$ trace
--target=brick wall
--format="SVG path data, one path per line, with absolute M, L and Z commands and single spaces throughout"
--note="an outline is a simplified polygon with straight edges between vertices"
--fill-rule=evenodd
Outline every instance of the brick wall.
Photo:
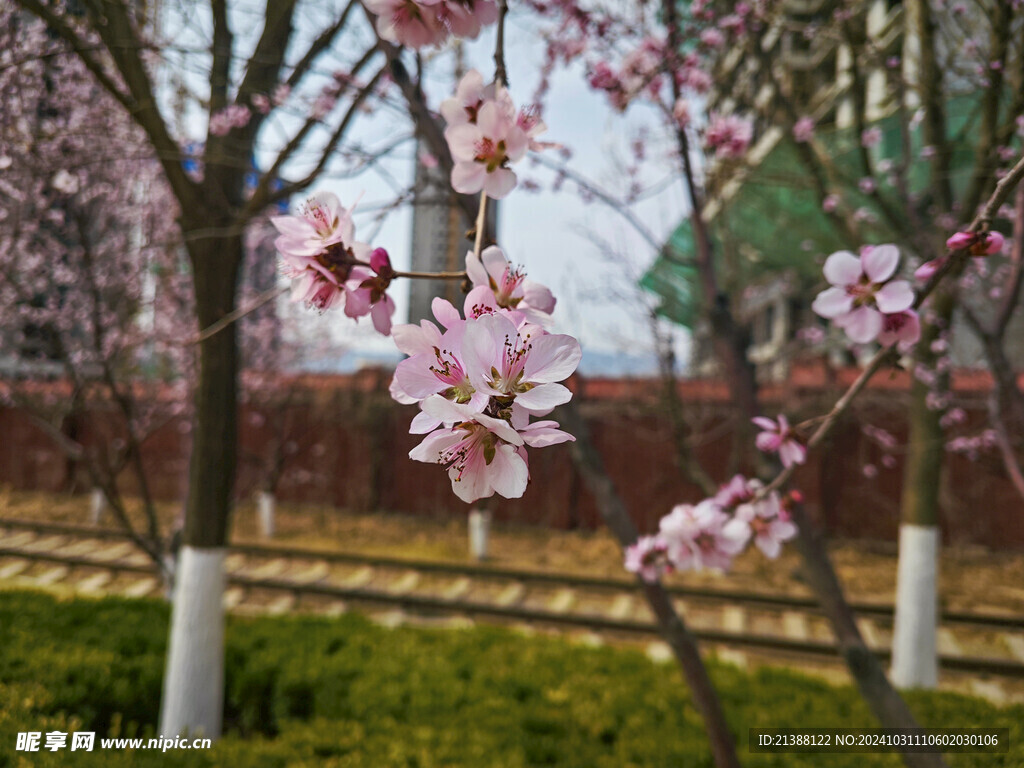
M 439 467 L 410 461 L 406 454 L 421 439 L 406 432 L 416 409 L 393 403 L 387 395 L 387 374 L 371 371 L 348 377 L 305 377 L 282 384 L 283 394 L 243 405 L 238 493 L 241 498 L 253 492 L 264 477 L 275 442 L 289 447 L 277 493 L 282 500 L 330 505 L 360 511 L 379 509 L 436 517 L 463 516 L 468 508 L 452 494 L 446 475 Z M 795 475 L 795 485 L 805 492 L 809 506 L 834 536 L 895 540 L 902 467 L 898 452 L 894 468 L 881 465 L 882 451 L 860 429 L 864 422 L 880 426 L 905 440 L 906 377 L 882 377 L 859 399 L 855 411 Z M 590 380 L 582 403 L 600 450 L 621 494 L 641 527 L 650 531 L 674 503 L 699 500 L 699 492 L 680 478 L 674 468 L 668 426 L 659 411 L 657 382 Z M 945 539 L 1000 548 L 1024 548 L 1021 504 L 994 453 L 974 460 L 948 455 L 942 498 L 942 526 Z M 530 451 L 532 482 L 522 500 L 496 500 L 492 507 L 498 519 L 559 528 L 593 528 L 600 524 L 594 501 L 573 469 L 567 445 Z M 48 436 L 19 411 L 0 408 L 0 482 L 21 489 L 86 491 L 85 473 L 68 462 Z M 713 382 L 685 382 L 679 385 L 701 462 L 714 478 L 727 479 L 730 407 L 724 387 Z M 186 485 L 189 440 L 187 423 L 178 420 L 165 424 L 145 441 L 143 453 L 154 494 L 161 499 L 183 499 Z M 796 372 L 788 385 L 765 391 L 766 413 L 784 410 L 794 421 L 825 412 L 841 385 L 855 373 Z M 974 375 L 957 378 L 957 403 L 968 411 L 971 425 L 982 429 L 987 382 Z M 78 425 L 78 438 L 91 447 L 99 447 L 117 431 L 116 420 L 108 413 L 94 415 Z M 133 493 L 133 478 L 123 475 L 124 492 Z M 873 480 L 864 476 L 865 464 L 879 469 Z

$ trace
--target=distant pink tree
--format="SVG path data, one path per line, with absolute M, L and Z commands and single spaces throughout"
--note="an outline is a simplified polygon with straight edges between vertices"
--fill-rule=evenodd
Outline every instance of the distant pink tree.
M 145 138 L 74 56 L 66 55 L 43 24 L 5 4 L 0 5 L 0 92 L 18 96 L 5 99 L 0 118 L 0 240 L 0 363 L 4 369 L 0 392 L 5 403 L 24 410 L 68 456 L 70 466 L 82 468 L 118 521 L 153 560 L 169 582 L 171 564 L 166 540 L 159 527 L 142 449 L 150 434 L 185 414 L 192 349 L 181 346 L 182 321 L 190 311 L 188 280 L 181 277 L 180 247 L 174 220 L 176 208 Z M 128 472 L 142 503 L 142 525 L 130 513 L 118 479 Z M 92 431 L 92 439 L 80 441 L 81 431 Z

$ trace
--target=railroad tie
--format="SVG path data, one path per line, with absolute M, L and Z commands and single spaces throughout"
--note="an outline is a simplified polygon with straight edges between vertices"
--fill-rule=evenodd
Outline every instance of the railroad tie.
M 631 616 L 635 602 L 635 598 L 628 594 L 622 594 L 615 597 L 607 613 L 607 618 L 615 620 L 623 620 L 627 619 Z
M 224 569 L 225 573 L 230 574 L 236 573 L 244 568 L 247 562 L 246 556 L 238 553 L 232 553 L 225 558 L 224 565 Z
M 958 656 L 962 656 L 963 652 L 962 648 L 951 629 L 944 627 L 939 627 L 937 631 L 937 646 L 939 655 Z
M 121 559 L 122 564 L 140 567 L 147 567 L 153 565 L 153 560 L 149 554 L 136 548 Z
M 375 614 L 372 617 L 373 621 L 378 624 L 387 628 L 396 628 L 406 624 L 408 618 L 404 611 L 397 609 Z
M 416 588 L 420 581 L 420 574 L 413 570 L 409 570 L 397 580 L 386 587 L 387 591 L 392 594 L 401 595 L 407 594 L 411 592 Z
M 151 577 L 146 577 L 136 581 L 123 590 L 122 593 L 125 597 L 140 598 L 150 594 L 154 589 L 158 587 L 159 583 L 158 579 Z
M 1018 661 L 1024 662 L 1024 637 L 1018 634 L 1012 634 L 1004 632 L 1000 635 L 1004 643 L 1009 650 L 1011 655 Z
M 599 634 L 588 631 L 573 636 L 573 640 L 580 645 L 591 648 L 595 648 L 604 647 L 605 643 L 604 639 Z
M 32 553 L 43 552 L 49 552 L 59 547 L 67 542 L 67 537 L 62 535 L 48 535 L 34 540 L 24 545 L 24 549 Z
M 725 605 L 721 612 L 721 626 L 724 631 L 742 635 L 746 630 L 747 618 L 747 613 L 745 609 L 740 606 L 730 605 Z
M 353 589 L 363 587 L 371 582 L 374 575 L 374 569 L 369 566 L 363 566 L 351 574 L 337 581 L 342 588 Z
M 872 650 L 876 650 L 885 647 L 885 643 L 875 622 L 871 618 L 861 616 L 856 619 L 857 625 L 866 645 Z
M 454 601 L 464 596 L 470 591 L 471 585 L 471 580 L 466 577 L 460 577 L 444 588 L 441 593 L 442 599 Z
M 32 578 L 33 583 L 40 586 L 49 586 L 63 579 L 70 571 L 70 567 L 59 565 L 33 577 Z
M 807 615 L 803 613 L 795 611 L 787 611 L 782 614 L 783 633 L 789 639 L 803 641 L 810 640 L 811 636 L 810 626 Z
M 97 551 L 94 556 L 95 559 L 105 561 L 112 561 L 126 556 L 134 551 L 134 545 L 129 542 L 121 542 L 104 548 Z
M 79 541 L 71 543 L 66 546 L 61 548 L 59 554 L 63 556 L 80 556 L 90 554 L 102 547 L 102 541 L 95 539 L 84 539 Z
M 1006 703 L 1008 699 L 1006 692 L 1003 687 L 997 682 L 988 680 L 976 679 L 970 679 L 970 692 L 977 697 L 984 698 L 995 704 L 1001 705 Z
M 22 559 L 18 559 L 0 567 L 0 580 L 12 578 L 26 570 L 30 566 L 30 561 Z
M 550 601 L 547 607 L 550 611 L 557 613 L 568 613 L 576 601 L 576 594 L 574 590 L 570 588 L 563 588 L 558 591 Z
M 308 568 L 288 576 L 288 581 L 303 584 L 311 584 L 325 579 L 329 574 L 329 567 L 326 561 L 316 561 Z
M 228 611 L 232 610 L 240 604 L 244 600 L 245 594 L 245 590 L 240 587 L 230 587 L 224 592 L 223 599 L 223 606 L 224 610 Z
M 730 648 L 720 647 L 716 649 L 716 656 L 719 660 L 733 665 L 742 669 L 747 669 L 749 660 L 748 656 L 745 652 Z
M 653 641 L 646 646 L 645 650 L 646 654 L 650 660 L 656 663 L 662 664 L 671 662 L 674 658 L 673 653 L 669 645 L 663 641 Z
M 37 535 L 33 532 L 23 532 L 4 536 L 0 542 L 5 547 L 17 547 L 22 546 L 36 539 Z
M 347 613 L 349 609 L 348 605 L 345 601 L 337 600 L 331 603 L 323 612 L 327 617 L 335 618 L 339 617 Z
M 103 588 L 112 580 L 113 576 L 109 571 L 103 571 L 93 574 L 79 581 L 75 585 L 75 589 L 84 592 L 101 592 Z
M 251 579 L 264 579 L 276 577 L 282 574 L 287 568 L 288 562 L 281 558 L 276 558 L 259 565 L 249 570 L 247 574 Z
M 521 601 L 526 592 L 525 585 L 521 582 L 514 582 L 506 587 L 495 599 L 495 603 L 501 606 L 510 606 Z
M 293 594 L 287 594 L 279 597 L 267 604 L 264 608 L 265 613 L 271 616 L 279 616 L 288 613 L 295 607 L 297 597 Z

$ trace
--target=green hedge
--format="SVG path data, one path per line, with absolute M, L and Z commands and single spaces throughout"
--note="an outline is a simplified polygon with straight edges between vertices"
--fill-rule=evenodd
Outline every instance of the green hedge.
M 168 610 L 157 601 L 61 600 L 39 592 L 0 592 L 0 766 L 337 766 L 375 768 L 569 766 L 575 768 L 628 768 L 632 766 L 712 766 L 699 718 L 674 667 L 653 664 L 638 650 L 581 647 L 553 637 L 530 637 L 497 628 L 437 631 L 381 628 L 355 615 L 330 620 L 311 617 L 230 619 L 227 638 L 226 737 L 211 751 L 153 753 L 121 751 L 15 753 L 17 731 L 94 730 L 100 735 L 150 735 L 157 716 Z M 870 715 L 853 690 L 773 668 L 749 674 L 724 664 L 711 666 L 733 728 L 744 739 L 749 727 L 871 725 Z M 924 723 L 936 726 L 1008 726 L 1012 751 L 1006 755 L 955 755 L 950 766 L 1024 766 L 1024 707 L 997 708 L 983 701 L 949 694 L 912 695 L 911 704 Z M 894 755 L 754 755 L 743 744 L 740 755 L 744 766 L 899 766 Z

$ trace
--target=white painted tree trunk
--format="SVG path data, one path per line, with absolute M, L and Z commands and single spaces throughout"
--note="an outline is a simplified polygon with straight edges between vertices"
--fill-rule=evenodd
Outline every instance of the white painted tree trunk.
M 106 509 L 106 499 L 101 489 L 97 488 L 93 488 L 90 494 L 90 523 L 97 526 L 101 521 L 103 514 Z
M 486 559 L 488 552 L 490 524 L 492 516 L 489 510 L 482 511 L 474 509 L 469 513 L 469 540 L 471 557 L 478 561 Z
M 276 498 L 273 493 L 266 491 L 258 491 L 256 497 L 259 526 L 261 535 L 266 538 L 272 538 L 275 534 L 275 520 Z
M 160 734 L 169 738 L 186 733 L 215 739 L 221 735 L 224 685 L 224 614 L 222 602 L 225 582 L 224 563 L 226 550 L 222 548 L 202 549 L 184 545 L 180 550 L 176 572 L 169 644 L 161 707 Z
M 892 654 L 891 681 L 898 688 L 933 688 L 937 685 L 938 671 L 937 648 L 937 580 L 939 545 L 939 533 L 937 527 L 908 524 L 902 524 L 900 528 L 897 585 Z

